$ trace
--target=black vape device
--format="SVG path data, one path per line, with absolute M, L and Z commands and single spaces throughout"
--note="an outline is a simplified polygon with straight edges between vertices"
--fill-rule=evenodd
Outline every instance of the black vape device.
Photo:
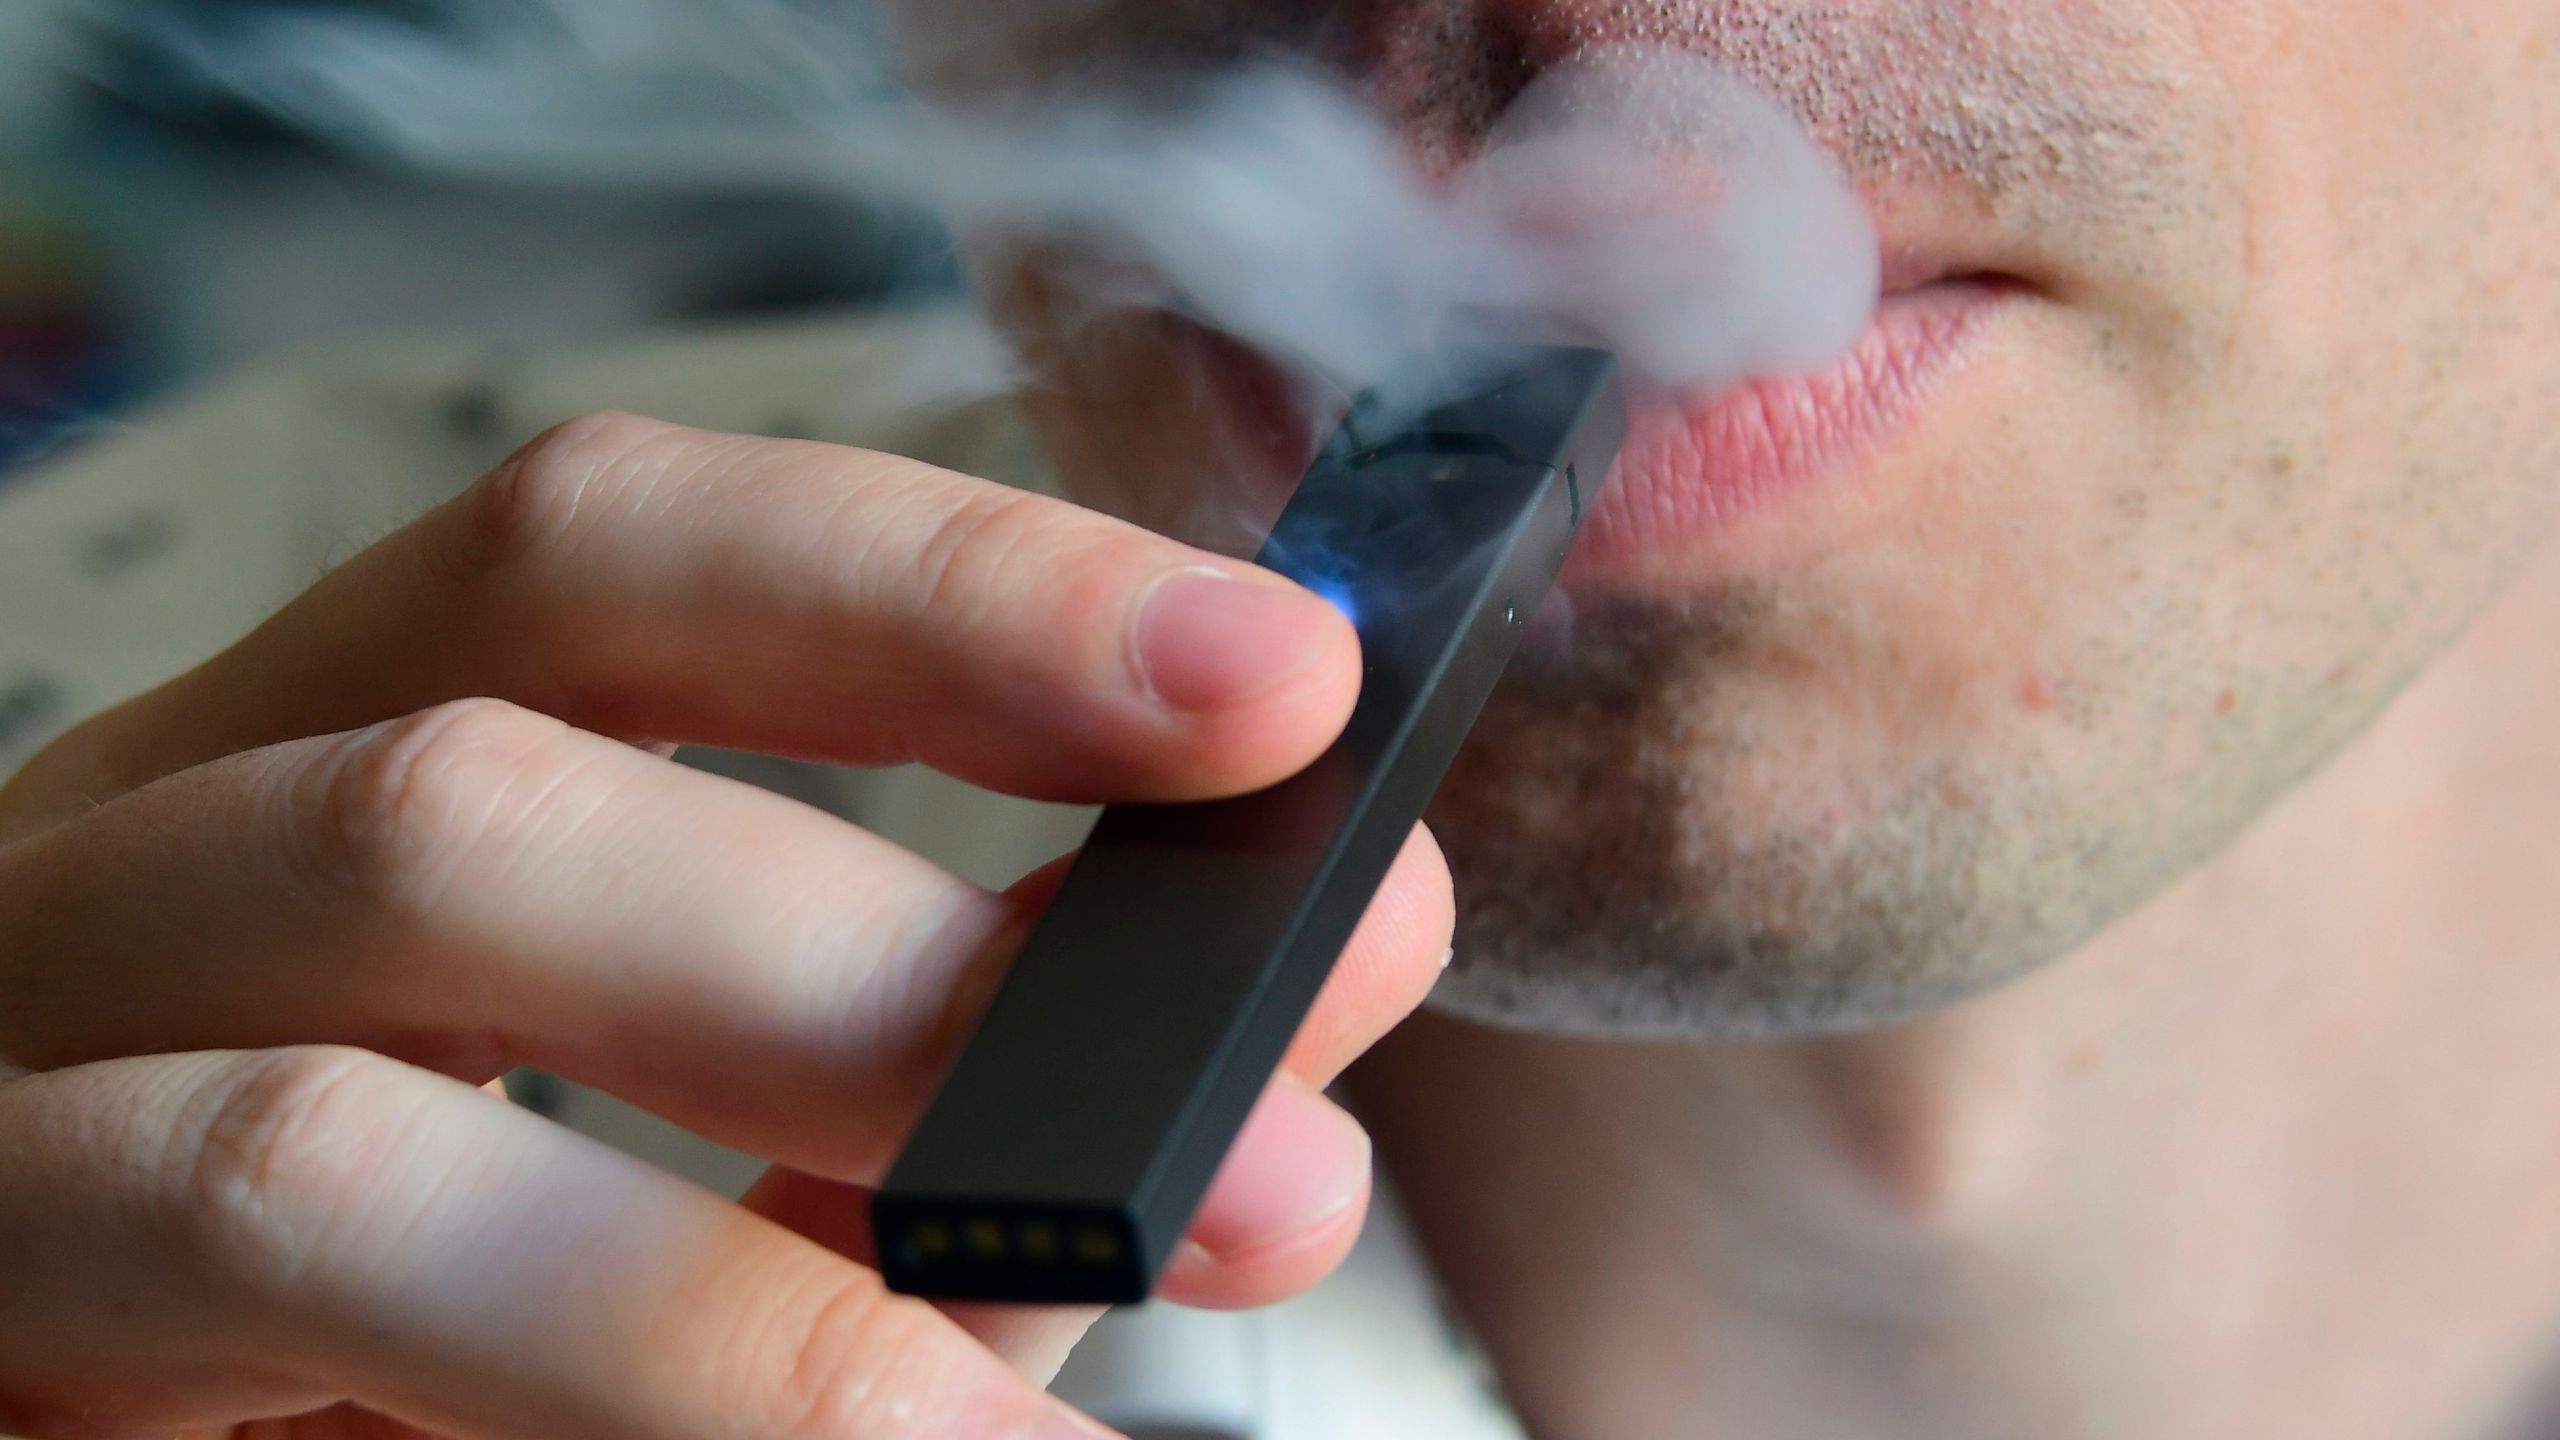
M 1524 347 L 1443 361 L 1467 378 L 1452 400 L 1398 407 L 1389 389 L 1364 395 L 1306 473 L 1257 559 L 1333 600 L 1356 624 L 1365 661 L 1362 689 L 1341 737 L 1302 772 L 1259 793 L 1207 803 L 1108 806 L 873 1202 L 880 1267 L 893 1290 L 940 1298 L 1026 1302 L 1128 1302 L 1144 1299 L 1408 834 L 1425 809 L 1545 593 L 1623 440 L 1627 422 L 1611 356 L 1589 348 Z

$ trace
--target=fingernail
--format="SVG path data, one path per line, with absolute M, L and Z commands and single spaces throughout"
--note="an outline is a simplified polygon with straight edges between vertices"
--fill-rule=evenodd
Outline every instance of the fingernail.
M 1266 1091 L 1214 1182 L 1189 1239 L 1210 1259 L 1227 1260 L 1289 1243 L 1325 1225 L 1358 1201 L 1369 1188 L 1371 1149 L 1368 1134 L 1342 1109 L 1297 1081 L 1284 1077 Z
M 1156 582 L 1142 604 L 1133 632 L 1133 660 L 1145 687 L 1164 704 L 1184 712 L 1214 710 L 1263 694 L 1315 664 L 1331 644 L 1329 610 L 1320 600 L 1285 584 L 1237 579 L 1203 566 L 1174 571 Z

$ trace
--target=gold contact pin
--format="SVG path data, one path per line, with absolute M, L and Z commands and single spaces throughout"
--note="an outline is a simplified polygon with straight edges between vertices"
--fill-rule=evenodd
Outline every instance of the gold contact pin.
M 911 1226 L 908 1233 L 909 1248 L 920 1258 L 931 1260 L 948 1258 L 954 1247 L 954 1234 L 947 1224 L 937 1221 L 920 1221 Z
M 1078 1261 L 1095 1264 L 1106 1264 L 1118 1260 L 1121 1252 L 1119 1240 L 1112 1232 L 1100 1226 L 1077 1226 L 1071 1237 L 1072 1253 Z
M 1062 1257 L 1062 1239 L 1057 1226 L 1048 1222 L 1032 1221 L 1023 1223 L 1017 1230 L 1016 1242 L 1021 1253 L 1025 1258 L 1037 1262 L 1054 1262 Z
M 965 1228 L 965 1238 L 969 1251 L 978 1259 L 991 1260 L 1003 1258 L 1008 1248 L 1005 1227 L 991 1219 L 976 1219 L 968 1222 Z

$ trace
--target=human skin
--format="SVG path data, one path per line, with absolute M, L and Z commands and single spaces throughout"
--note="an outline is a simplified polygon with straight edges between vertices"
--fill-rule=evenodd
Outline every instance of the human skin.
M 1570 578 L 1571 642 L 1529 656 L 1446 790 L 1439 814 L 1473 891 L 1444 1005 L 1544 1026 L 1766 1034 L 1861 1026 L 1922 1011 L 2055 958 L 2195 864 L 2350 737 L 2503 586 L 2550 523 L 2556 425 L 2548 131 L 2556 110 L 2539 6 L 2466 6 L 2460 28 L 2381 6 L 2297 18 L 2271 6 L 1811 5 L 1367 3 L 1268 8 L 1131 3 L 1075 7 L 1081 31 L 1023 37 L 1027 52 L 1109 58 L 1222 55 L 1241 34 L 1276 32 L 1347 67 L 1405 127 L 1424 165 L 1458 164 L 1508 91 L 1541 66 L 1627 40 L 1688 46 L 1728 63 L 1795 110 L 1870 202 L 1888 256 L 1925 248 L 1927 273 L 1994 273 L 2012 287 L 1903 427 L 1804 497 L 1744 514 L 1701 543 L 1633 547 Z M 992 281 L 1044 362 L 1035 401 L 1077 495 L 1160 528 L 1190 531 L 1230 450 L 1179 371 L 1195 357 L 1149 325 L 1053 325 L 1060 289 L 1037 259 L 999 265 Z M 1672 435 L 1630 456 L 1653 473 L 1701 463 Z M 909 28 L 974 34 L 966 8 L 938 7 Z
M 1632 550 L 1570 575 L 1571 644 L 1529 656 L 1485 718 L 1434 814 L 1459 880 L 1458 956 L 1431 1018 L 1406 1028 L 1361 1075 L 1383 1155 L 1535 1431 L 1587 1440 L 1680 1433 L 1982 1435 L 2464 1434 L 2488 1423 L 2548 1346 L 2560 1281 L 2546 1218 L 2560 1197 L 2541 1035 L 2560 1022 L 2547 903 L 2560 794 L 2535 717 L 2560 698 L 2550 545 L 2560 446 L 2560 276 L 2552 252 L 2560 17 L 2532 2 L 2181 5 L 1408 2 L 1079 5 L 1073 27 L 992 41 L 969 6 L 909 17 L 933 79 L 937 34 L 981 41 L 952 87 L 1004 85 L 1021 56 L 1220 57 L 1260 35 L 1317 48 L 1380 96 L 1426 166 L 1460 163 L 1503 96 L 1543 64 L 1633 38 L 1720 57 L 1794 110 L 1868 199 L 1886 245 L 2007 277 L 2011 294 L 1893 437 L 1794 502 L 1745 514 L 1706 540 Z M 1197 487 L 1235 447 L 1176 330 L 1057 323 L 1060 282 L 1018 254 L 989 267 L 990 288 L 1056 376 L 1036 404 L 1075 494 L 1169 530 L 1226 512 Z
M 894 457 L 598 415 L 556 427 L 457 498 L 373 546 L 204 666 L 73 728 L 0 787 L 0 1435 L 87 1440 L 149 1435 L 599 1437 L 727 1435 L 1064 1440 L 1104 1433 L 1039 1388 L 1093 1312 L 931 1304 L 885 1293 L 869 1259 L 868 1195 L 1061 870 L 994 895 L 828 815 L 670 761 L 678 741 L 875 765 L 915 759 L 1014 793 L 1081 800 L 1198 798 L 1254 788 L 1297 770 L 1339 730 L 1357 684 L 1355 637 L 1331 607 L 1288 582 L 1062 503 Z M 1320 1087 L 1418 1000 L 1447 950 L 1447 872 L 1416 833 L 1165 1273 L 1165 1293 L 1212 1305 L 1262 1304 L 1307 1286 L 1348 1250 L 1368 1192 L 1368 1141 Z M 569 1075 L 776 1165 L 735 1205 L 480 1093 L 518 1063 Z

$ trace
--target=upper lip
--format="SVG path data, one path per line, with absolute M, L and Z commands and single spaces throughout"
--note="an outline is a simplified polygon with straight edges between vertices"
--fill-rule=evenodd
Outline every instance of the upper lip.
M 1880 242 L 1880 292 L 1888 296 L 1945 282 L 1990 282 L 2058 299 L 2078 290 L 2073 266 L 2042 248 L 2037 235 L 1983 200 L 1978 187 L 1920 164 L 1909 168 L 1880 168 L 1847 148 L 1837 126 L 1819 126 L 1798 114 L 1798 121 L 1863 201 Z M 1396 77 L 1374 92 L 1384 114 L 1399 117 L 1416 144 L 1415 159 L 1434 173 L 1445 173 L 1475 160 L 1488 136 L 1488 120 L 1464 117 L 1436 125 L 1427 90 L 1409 77 L 1439 73 L 1435 66 L 1388 67 Z M 1496 18 L 1541 17 L 1554 23 L 1535 26 L 1540 40 L 1522 50 L 1508 79 L 1521 86 L 1583 46 L 1627 41 L 1624 23 L 1605 19 L 1563 21 L 1556 0 L 1457 0 L 1461 7 L 1482 7 Z M 1405 34 L 1416 0 L 1371 0 L 1378 23 L 1370 37 Z M 1354 51 L 1345 57 L 1348 72 L 1374 88 L 1385 56 Z M 1611 14 L 1639 7 L 1606 7 Z

